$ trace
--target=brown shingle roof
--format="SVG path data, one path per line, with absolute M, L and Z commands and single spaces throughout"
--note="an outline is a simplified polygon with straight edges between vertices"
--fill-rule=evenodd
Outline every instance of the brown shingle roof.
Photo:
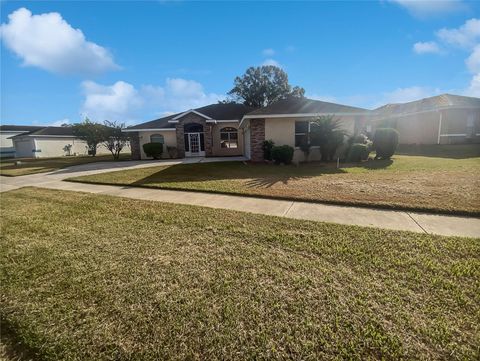
M 367 112 L 368 110 L 361 108 L 322 101 L 305 98 L 289 98 L 274 103 L 266 107 L 258 109 L 252 112 L 248 113 L 248 117 L 256 116 L 280 114 L 313 114 L 322 113 L 326 114 L 345 113 L 352 113 Z
M 254 108 L 249 107 L 242 104 L 232 103 L 222 104 L 218 103 L 194 109 L 195 111 L 205 115 L 212 119 L 219 120 L 241 120 L 243 116 L 254 109 Z M 151 121 L 139 124 L 128 128 L 129 129 L 152 129 L 175 128 L 175 124 L 167 122 L 187 111 L 174 114 Z
M 440 108 L 449 107 L 476 107 L 480 108 L 480 98 L 471 97 L 448 94 L 444 94 L 436 96 L 422 99 L 415 101 L 404 103 L 387 104 L 374 110 L 374 113 L 379 116 L 395 116 L 413 113 L 436 110 Z

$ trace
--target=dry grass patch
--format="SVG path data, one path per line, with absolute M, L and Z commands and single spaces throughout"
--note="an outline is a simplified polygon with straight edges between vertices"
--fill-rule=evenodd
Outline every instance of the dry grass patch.
M 38 359 L 52 360 L 263 359 L 387 359 L 475 359 L 479 357 L 480 331 L 478 320 L 480 309 L 480 244 L 478 239 L 447 237 L 303 221 L 206 208 L 150 202 L 71 192 L 26 188 L 2 194 L 0 281 L 3 287 L 0 302 L 2 322 L 12 330 L 13 340 Z
M 245 164 L 241 162 L 188 164 L 137 169 L 70 178 L 74 181 L 159 188 L 203 191 L 313 201 L 422 210 L 474 214 L 480 214 L 480 156 L 464 159 L 426 157 L 397 155 L 390 161 L 372 161 L 358 165 L 345 165 L 339 170 L 333 165 L 307 164 L 299 166 L 279 166 L 260 164 Z

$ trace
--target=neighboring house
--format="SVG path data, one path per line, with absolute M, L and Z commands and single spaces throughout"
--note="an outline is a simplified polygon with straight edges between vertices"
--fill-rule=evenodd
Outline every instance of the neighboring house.
M 31 131 L 37 130 L 43 128 L 36 126 L 12 125 L 0 125 L 0 157 L 4 158 L 9 157 L 15 157 L 15 148 L 12 141 L 11 137 L 24 133 L 27 133 Z
M 367 110 L 343 105 L 302 98 L 291 98 L 260 109 L 255 109 L 239 104 L 214 104 L 172 115 L 131 127 L 123 130 L 130 133 L 133 159 L 148 159 L 143 150 L 143 144 L 151 142 L 158 142 L 164 144 L 163 158 L 169 157 L 167 147 L 176 147 L 178 157 L 213 156 L 236 156 L 243 155 L 255 162 L 263 160 L 263 154 L 262 145 L 264 140 L 272 140 L 278 145 L 289 145 L 295 148 L 294 160 L 303 159 L 303 154 L 299 148 L 299 143 L 309 132 L 309 120 L 321 115 L 333 115 L 341 120 L 344 130 L 352 134 L 362 128 L 366 120 Z M 312 149 L 311 159 L 318 159 L 320 154 L 318 150 Z
M 42 158 L 68 156 L 88 155 L 88 150 L 86 142 L 77 138 L 73 134 L 73 127 L 48 127 L 38 127 L 36 129 L 16 135 L 10 138 L 12 140 L 15 150 L 15 156 L 18 158 Z M 97 149 L 97 154 L 110 154 L 104 145 L 99 145 Z M 126 147 L 123 152 L 128 152 L 130 147 Z
M 453 144 L 473 142 L 480 142 L 480 98 L 443 94 L 437 96 L 400 104 L 389 104 L 373 110 L 371 120 L 372 129 L 385 126 L 396 128 L 399 132 L 399 144 Z

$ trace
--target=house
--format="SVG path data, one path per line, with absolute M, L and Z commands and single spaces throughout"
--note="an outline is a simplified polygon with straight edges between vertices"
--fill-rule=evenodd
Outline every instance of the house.
M 393 127 L 399 131 L 399 144 L 453 144 L 473 142 L 480 143 L 480 98 L 469 97 L 449 94 L 440 95 L 406 103 L 388 104 L 373 110 L 371 120 L 372 130 L 377 127 Z
M 24 133 L 26 133 L 43 128 L 36 126 L 14 125 L 0 125 L 0 157 L 4 158 L 9 157 L 15 157 L 15 148 L 11 137 Z
M 12 141 L 15 151 L 15 157 L 20 158 L 40 158 L 83 155 L 88 155 L 88 150 L 86 142 L 77 138 L 74 136 L 72 127 L 62 127 L 45 126 L 41 127 L 31 127 L 32 129 L 13 136 L 7 139 Z M 110 154 L 109 150 L 103 145 L 99 145 L 97 149 L 97 154 Z M 125 152 L 130 151 L 127 146 Z M 3 126 L 10 128 L 15 126 Z
M 156 142 L 164 144 L 164 151 L 162 157 L 169 158 L 167 147 L 175 147 L 179 158 L 201 156 L 238 156 L 244 154 L 244 144 L 243 131 L 239 129 L 239 124 L 244 115 L 255 109 L 244 105 L 231 103 L 229 104 L 213 104 L 199 108 L 175 114 L 127 128 L 124 132 L 129 132 L 133 159 L 148 159 L 142 148 L 145 143 Z
M 241 104 L 213 104 L 203 107 L 189 110 L 137 125 L 123 130 L 130 133 L 132 155 L 133 159 L 148 159 L 143 150 L 143 144 L 151 142 L 164 143 L 163 157 L 169 157 L 168 148 L 175 147 L 177 157 L 216 156 L 237 156 L 242 155 L 253 161 L 263 161 L 262 145 L 264 140 L 272 140 L 278 145 L 288 145 L 295 147 L 294 160 L 303 159 L 303 154 L 299 148 L 299 141 L 309 133 L 309 120 L 321 115 L 333 115 L 341 120 L 344 130 L 352 135 L 362 128 L 369 112 L 365 109 L 303 98 L 289 98 L 260 109 L 254 109 Z M 311 159 L 319 159 L 320 154 L 318 149 L 312 149 Z

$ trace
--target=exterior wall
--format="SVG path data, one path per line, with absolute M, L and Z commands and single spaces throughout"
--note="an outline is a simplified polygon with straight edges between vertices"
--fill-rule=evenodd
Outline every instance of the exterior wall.
M 21 131 L 4 131 L 0 132 L 0 157 L 14 157 L 15 155 L 15 148 L 12 139 L 7 139 L 9 138 L 19 134 L 24 133 Z
M 373 121 L 374 127 L 389 126 L 399 130 L 399 144 L 437 144 L 439 140 L 439 132 L 440 118 L 441 116 L 440 144 L 456 144 L 470 142 L 480 142 L 480 109 L 442 109 L 444 110 L 426 112 L 388 119 L 377 119 Z M 468 120 L 470 116 L 474 123 L 472 128 L 468 129 Z
M 87 143 L 74 137 L 47 137 L 49 136 L 35 137 L 25 136 L 14 140 L 14 144 L 16 151 L 16 157 L 24 158 L 39 158 L 60 157 L 69 155 L 74 156 L 88 155 Z M 111 154 L 109 150 L 102 144 L 97 147 L 97 155 L 107 154 Z M 62 149 L 69 144 L 73 145 L 69 154 Z M 122 151 L 122 153 L 130 152 L 130 147 L 126 146 Z
M 266 128 L 265 123 L 266 123 L 264 119 L 250 119 L 250 160 L 253 162 L 264 162 L 262 146 L 265 139 L 265 132 Z
M 152 131 L 138 132 L 139 134 L 138 139 L 139 137 L 139 143 L 140 159 L 152 159 L 151 157 L 147 157 L 143 150 L 143 145 L 150 142 L 150 137 L 155 134 L 161 134 L 164 138 L 164 145 L 163 149 L 162 158 L 165 159 L 170 158 L 169 154 L 167 150 L 167 146 L 173 146 L 178 148 L 177 143 L 177 139 L 175 130 L 170 131 Z M 183 145 L 183 140 L 182 143 Z
M 251 159 L 251 135 L 250 122 L 251 121 L 247 120 L 245 126 L 243 127 L 244 131 L 244 154 L 247 159 Z
M 295 149 L 293 159 L 294 162 L 298 162 L 306 160 L 304 154 L 299 147 L 295 147 L 295 121 L 306 121 L 310 118 L 269 118 L 265 120 L 265 140 L 273 140 L 276 145 L 289 145 Z M 346 131 L 349 135 L 353 135 L 356 130 L 361 127 L 360 118 L 355 116 L 337 116 L 339 117 L 342 129 Z M 320 151 L 318 146 L 312 146 L 309 156 L 309 160 L 312 161 L 320 160 L 321 156 Z M 263 157 L 263 151 L 262 153 L 262 159 Z
M 243 133 L 241 129 L 238 129 L 238 122 L 230 122 L 226 123 L 218 123 L 213 126 L 212 133 L 212 156 L 239 156 L 244 154 L 244 148 Z M 225 127 L 229 127 L 237 129 L 238 133 L 238 148 L 221 148 L 220 130 Z

